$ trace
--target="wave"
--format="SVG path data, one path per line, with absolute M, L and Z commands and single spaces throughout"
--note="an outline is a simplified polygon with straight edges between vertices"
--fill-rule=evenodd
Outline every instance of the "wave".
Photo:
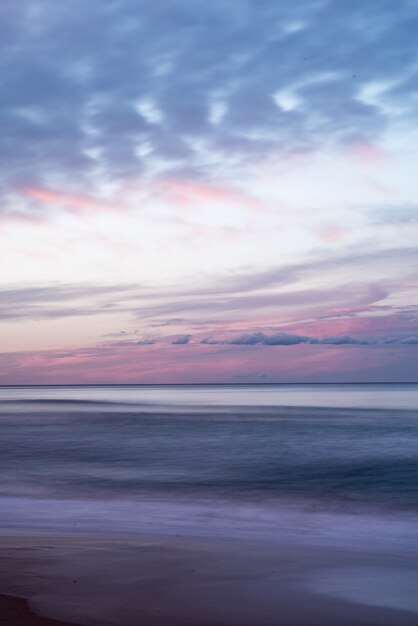
M 302 419 L 335 418 L 354 418 L 361 419 L 369 417 L 405 415 L 417 416 L 416 410 L 406 407 L 400 407 L 395 409 L 391 407 L 336 407 L 312 405 L 271 405 L 211 404 L 179 404 L 130 400 L 94 399 L 34 398 L 32 399 L 6 399 L 1 402 L 0 411 L 0 416 L 15 407 L 21 409 L 20 414 L 34 406 L 39 413 L 43 409 L 50 411 L 57 407 L 63 410 L 68 408 L 70 412 L 75 409 L 96 409 L 99 417 L 101 410 L 110 411 L 117 409 L 134 416 L 145 416 L 149 414 L 156 418 L 161 417 L 204 417 L 257 418 L 298 418 Z M 61 411 L 57 416 L 66 414 Z M 33 415 L 33 410 L 28 414 Z
M 0 529 L 11 534 L 44 533 L 146 533 L 194 537 L 220 537 L 232 540 L 249 538 L 261 541 L 279 540 L 287 542 L 338 547 L 348 549 L 365 550 L 409 555 L 418 553 L 416 538 L 418 519 L 417 513 L 379 512 L 358 512 L 322 510 L 308 501 L 302 504 L 284 500 L 280 502 L 233 501 L 222 498 L 196 498 L 192 500 L 169 497 L 146 497 L 134 501 L 123 499 L 107 500 L 29 498 L 0 498 L 3 512 Z
M 319 408 L 400 409 L 416 410 L 418 406 L 418 385 L 298 385 L 220 386 L 122 386 L 28 387 L 16 388 L 0 387 L 0 404 L 6 403 L 10 406 L 50 406 L 102 406 L 163 407 L 167 410 L 178 409 L 201 411 L 231 408 L 242 412 L 250 409 L 294 407 L 303 407 L 309 409 Z
M 2 401 L 3 406 L 8 404 L 15 405 L 49 405 L 53 404 L 66 405 L 93 405 L 97 406 L 113 404 L 116 405 L 122 405 L 127 404 L 129 405 L 150 406 L 154 403 L 148 402 L 141 402 L 141 403 L 130 401 L 105 400 L 107 399 L 99 400 L 90 399 L 60 398 L 40 398 L 24 399 L 18 398 L 16 399 L 7 399 Z

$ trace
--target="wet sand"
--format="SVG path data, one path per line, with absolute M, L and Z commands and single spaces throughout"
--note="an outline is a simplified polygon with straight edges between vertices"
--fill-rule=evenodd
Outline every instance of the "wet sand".
M 67 622 L 63 622 L 37 616 L 34 612 L 30 610 L 27 600 L 10 596 L 0 595 L 0 626 L 78 626 Z
M 9 597 L 2 597 L 0 625 L 39 626 L 65 626 L 76 624 L 84 626 L 397 626 L 417 626 L 418 612 L 402 609 L 402 599 L 395 594 L 394 606 L 386 606 L 383 589 L 381 607 L 375 593 L 372 605 L 336 597 L 334 592 L 315 591 L 315 579 L 337 572 L 349 572 L 360 565 L 376 572 L 383 566 L 392 571 L 395 584 L 398 571 L 413 572 L 414 565 L 405 554 L 388 561 L 386 556 L 352 552 L 315 546 L 275 545 L 260 542 L 224 541 L 165 537 L 43 537 L 22 538 L 9 536 L 0 539 L 0 591 Z M 30 613 L 26 604 L 9 596 L 28 599 Z

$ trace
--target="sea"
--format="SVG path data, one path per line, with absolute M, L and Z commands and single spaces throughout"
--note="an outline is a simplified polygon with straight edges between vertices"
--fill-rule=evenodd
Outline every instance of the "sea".
M 315 542 L 381 545 L 396 542 L 398 549 L 417 547 L 418 511 L 418 384 L 256 385 L 159 386 L 75 386 L 0 387 L 0 530 L 16 533 L 35 532 L 157 532 L 202 536 L 282 538 Z
M 191 596 L 197 598 L 196 615 L 211 615 L 215 623 L 227 623 L 232 609 L 235 622 L 277 624 L 276 615 L 302 588 L 308 613 L 314 605 L 322 611 L 316 622 L 354 624 L 416 624 L 418 615 L 418 384 L 262 385 L 143 386 L 139 385 L 0 387 L 0 536 L 3 540 L 5 586 L 12 566 L 18 573 L 6 590 L 32 597 L 41 611 L 91 625 L 120 623 L 121 606 L 132 614 L 131 624 L 137 623 L 138 594 L 145 584 L 136 582 L 148 568 L 150 580 L 163 580 L 159 594 L 142 596 L 138 606 L 154 601 L 150 615 L 159 616 L 162 609 L 191 612 Z M 343 603 L 335 620 L 321 621 L 332 609 L 305 593 L 371 607 L 380 614 L 348 618 Z M 71 555 L 57 547 L 57 537 L 64 541 L 92 537 Z M 116 537 L 118 547 L 98 555 L 97 541 Z M 305 624 L 298 615 L 298 594 L 286 618 L 288 624 Z M 133 542 L 140 538 L 159 537 L 149 554 Z M 76 568 L 83 582 L 84 596 L 67 582 Z M 198 561 L 188 580 L 185 561 L 200 549 Z M 32 576 L 35 561 L 26 541 L 30 536 L 35 547 L 40 578 Z M 159 550 L 168 542 L 183 542 L 180 552 Z M 118 600 L 102 591 L 119 584 Z M 4 546 L 11 536 L 15 544 L 11 554 Z M 63 561 L 60 571 L 54 563 Z M 179 582 L 167 584 L 168 577 Z M 45 543 L 34 544 L 33 537 Z

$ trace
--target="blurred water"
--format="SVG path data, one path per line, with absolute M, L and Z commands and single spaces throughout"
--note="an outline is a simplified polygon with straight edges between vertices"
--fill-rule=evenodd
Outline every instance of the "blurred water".
M 291 406 L 304 407 L 407 409 L 418 410 L 418 384 L 300 384 L 270 385 L 113 385 L 0 387 L 0 402 L 3 407 L 8 401 L 13 404 L 24 403 L 42 403 L 44 411 L 51 404 L 57 403 L 61 405 L 70 402 L 74 405 L 81 406 L 101 404 L 101 408 L 116 404 L 127 410 L 133 406 L 137 408 L 147 406 L 147 410 L 157 410 L 162 407 L 166 409 L 204 410 L 208 407 L 252 407 L 256 406 L 285 407 Z
M 319 541 L 343 541 L 339 522 L 352 526 L 353 543 L 397 541 L 402 534 L 408 547 L 416 525 L 418 513 L 418 385 L 261 385 L 257 386 L 61 387 L 0 388 L 0 526 L 8 529 L 99 530 L 150 531 L 269 536 L 290 534 Z

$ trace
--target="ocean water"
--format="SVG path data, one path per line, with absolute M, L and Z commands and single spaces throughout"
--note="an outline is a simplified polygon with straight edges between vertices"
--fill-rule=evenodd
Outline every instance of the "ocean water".
M 79 532 L 155 533 L 294 541 L 382 550 L 418 551 L 418 385 L 305 385 L 0 387 L 0 530 L 10 533 Z

